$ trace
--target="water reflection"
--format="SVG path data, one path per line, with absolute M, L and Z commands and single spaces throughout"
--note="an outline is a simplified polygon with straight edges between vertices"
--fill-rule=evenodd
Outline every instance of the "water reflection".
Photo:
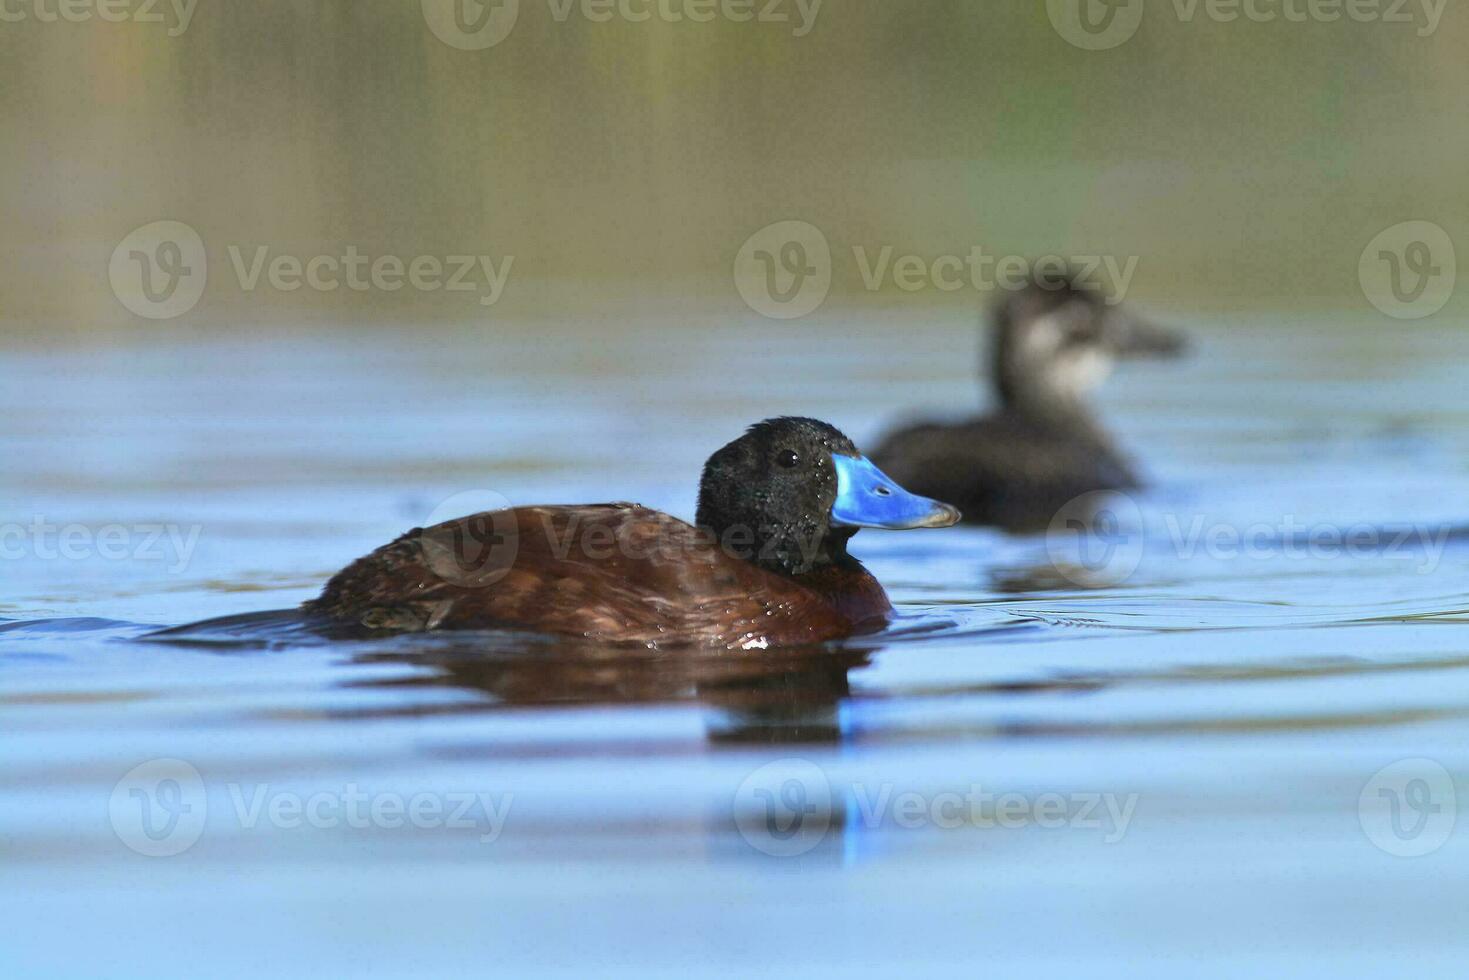
M 149 632 L 143 639 L 222 652 L 342 644 L 337 648 L 351 650 L 350 663 L 361 665 L 399 665 L 413 669 L 410 674 L 341 682 L 343 688 L 405 690 L 447 687 L 488 695 L 491 700 L 474 706 L 427 704 L 410 696 L 389 707 L 369 707 L 331 713 L 332 718 L 379 718 L 517 707 L 590 706 L 698 702 L 708 708 L 708 737 L 717 743 L 818 743 L 840 741 L 839 706 L 850 694 L 849 671 L 869 665 L 879 642 L 738 652 L 617 647 L 510 631 L 454 632 L 376 637 L 359 630 L 345 635 L 292 609 L 233 616 Z
M 708 739 L 715 743 L 817 743 L 841 741 L 840 704 L 850 696 L 849 671 L 869 665 L 874 646 L 859 648 L 799 648 L 773 653 L 712 654 L 688 651 L 625 651 L 564 642 L 529 641 L 519 650 L 507 650 L 504 640 L 470 637 L 434 643 L 430 650 L 370 652 L 353 657 L 355 662 L 367 664 L 398 663 L 426 669 L 407 678 L 346 682 L 348 687 L 404 687 L 449 686 L 491 695 L 494 707 L 639 704 L 696 701 L 705 707 Z

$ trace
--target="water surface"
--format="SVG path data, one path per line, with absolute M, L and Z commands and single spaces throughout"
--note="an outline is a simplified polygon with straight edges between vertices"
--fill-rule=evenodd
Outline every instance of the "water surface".
M 1469 798 L 1469 599 L 1469 452 L 1462 329 L 1294 317 L 1191 322 L 1199 346 L 1187 363 L 1128 367 L 1108 387 L 1101 409 L 1155 481 L 1152 493 L 1118 506 L 1115 535 L 1011 537 L 984 530 L 859 535 L 854 543 L 903 613 L 889 633 L 821 651 L 743 659 L 577 650 L 509 636 L 325 642 L 282 626 L 180 642 L 145 638 L 154 628 L 299 604 L 335 569 L 473 491 L 529 503 L 632 499 L 690 517 L 699 464 L 747 423 L 771 414 L 816 414 L 869 445 L 888 419 L 925 406 L 956 414 L 978 404 L 974 331 L 956 315 L 851 320 L 829 313 L 796 332 L 760 323 L 551 324 L 209 337 L 159 331 L 11 353 L 0 367 L 5 590 L 0 595 L 0 710 L 5 720 L 0 816 L 5 921 L 25 924 L 0 945 L 10 976 L 61 968 L 107 974 L 504 971 L 688 975 L 721 965 L 835 975 L 857 968 L 1074 968 L 1126 976 L 1144 960 L 1196 975 L 1410 973 L 1462 964 L 1469 846 L 1457 801 Z

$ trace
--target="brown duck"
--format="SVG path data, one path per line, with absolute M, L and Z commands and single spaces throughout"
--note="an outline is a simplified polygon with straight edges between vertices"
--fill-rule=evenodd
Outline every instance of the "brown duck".
M 759 423 L 708 459 L 700 486 L 696 526 L 631 503 L 523 507 L 475 515 L 412 531 L 339 571 L 304 609 L 327 623 L 371 631 L 507 629 L 574 637 L 601 643 L 758 649 L 822 642 L 880 629 L 893 613 L 879 582 L 847 550 L 847 541 L 862 527 L 899 529 L 952 526 L 961 517 L 954 507 L 908 493 L 883 474 L 837 429 L 816 419 L 780 418 Z

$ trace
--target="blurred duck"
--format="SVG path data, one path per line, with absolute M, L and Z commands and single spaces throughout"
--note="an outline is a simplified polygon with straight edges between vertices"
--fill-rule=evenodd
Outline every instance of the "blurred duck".
M 1020 290 L 1006 293 L 991 311 L 991 376 L 1000 404 L 993 414 L 955 423 L 924 422 L 887 434 L 871 458 L 904 487 L 949 501 L 961 508 L 965 522 L 1021 531 L 1043 530 L 1069 502 L 1094 491 L 1125 491 L 1139 487 L 1139 477 L 1093 416 L 1086 397 L 1108 377 L 1118 357 L 1175 356 L 1185 348 L 1182 337 L 1105 303 L 1103 295 L 1082 287 L 1073 273 L 1059 281 L 1033 280 Z
M 951 526 L 961 518 L 954 507 L 908 493 L 864 458 L 844 434 L 822 421 L 780 417 L 762 422 L 712 455 L 703 471 L 695 525 L 630 503 L 523 507 L 475 515 L 410 532 L 338 572 L 304 611 L 327 625 L 374 631 L 507 629 L 650 647 L 695 646 L 745 650 L 821 642 L 881 629 L 893 611 L 878 581 L 846 550 L 858 528 L 906 529 Z

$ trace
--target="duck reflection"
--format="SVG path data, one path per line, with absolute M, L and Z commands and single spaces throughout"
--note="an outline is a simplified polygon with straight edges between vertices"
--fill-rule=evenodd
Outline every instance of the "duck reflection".
M 626 650 L 525 636 L 517 642 L 462 636 L 414 650 L 380 649 L 355 656 L 357 663 L 406 663 L 425 670 L 406 678 L 348 682 L 359 687 L 447 686 L 488 694 L 496 707 L 517 707 L 695 702 L 708 708 L 706 728 L 710 741 L 723 744 L 826 743 L 841 741 L 840 706 L 850 694 L 849 671 L 869 665 L 876 645 L 836 648 L 824 646 L 787 648 L 779 651 L 710 654 L 687 651 Z
M 491 697 L 479 710 L 520 707 L 584 706 L 695 702 L 708 707 L 708 739 L 718 743 L 822 743 L 842 740 L 839 707 L 850 694 L 849 671 L 869 665 L 881 642 L 783 647 L 765 651 L 712 651 L 695 648 L 652 649 L 614 646 L 536 634 L 495 631 L 416 634 L 371 638 L 371 631 L 330 629 L 292 609 L 226 617 L 147 633 L 145 639 L 227 653 L 247 648 L 294 649 L 332 647 L 348 651 L 353 664 L 411 666 L 411 672 L 387 678 L 350 679 L 342 686 L 361 689 L 457 688 Z M 434 713 L 445 710 L 444 705 L 412 704 L 366 710 L 372 716 Z

